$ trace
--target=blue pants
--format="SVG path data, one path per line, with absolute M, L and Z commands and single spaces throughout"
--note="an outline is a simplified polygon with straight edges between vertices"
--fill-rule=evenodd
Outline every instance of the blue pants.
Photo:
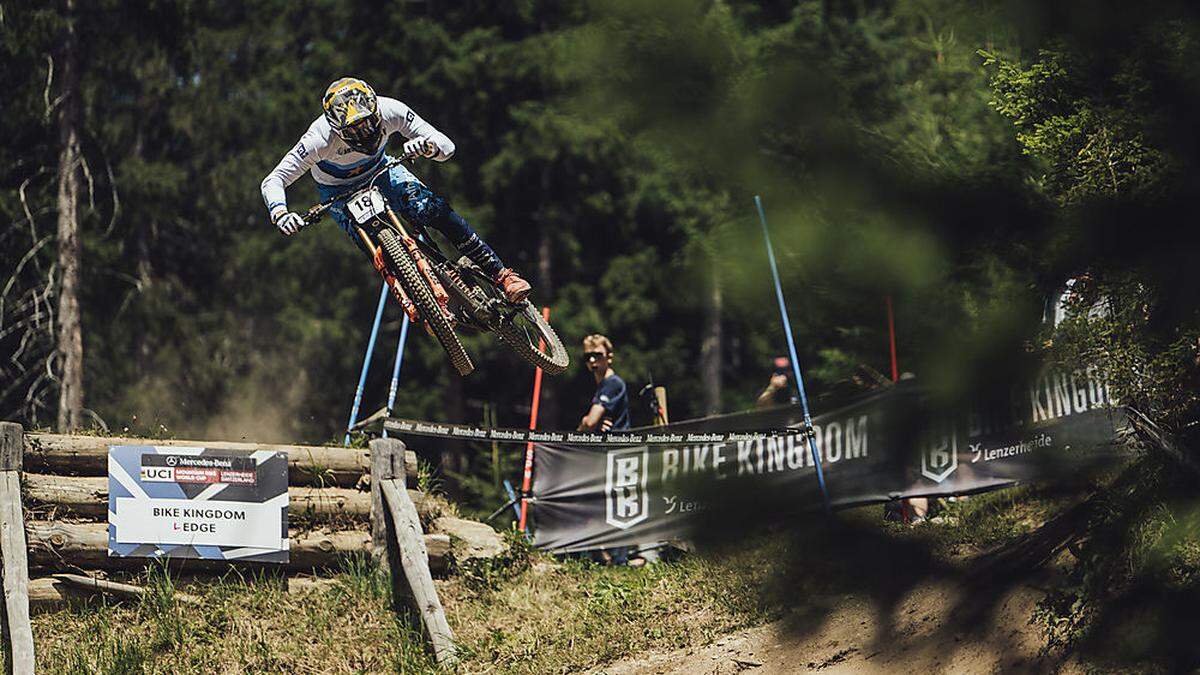
M 421 227 L 436 229 L 448 238 L 452 244 L 490 276 L 494 277 L 505 267 L 498 256 L 478 235 L 471 225 L 460 215 L 452 209 L 449 203 L 422 183 L 402 165 L 396 164 L 389 168 L 387 176 L 378 178 L 374 181 L 397 214 L 409 222 Z M 357 238 L 351 218 L 345 207 L 345 200 L 338 200 L 329 208 L 329 213 L 338 225 L 357 242 Z M 317 189 L 322 201 L 347 190 L 347 186 L 328 186 L 317 183 Z

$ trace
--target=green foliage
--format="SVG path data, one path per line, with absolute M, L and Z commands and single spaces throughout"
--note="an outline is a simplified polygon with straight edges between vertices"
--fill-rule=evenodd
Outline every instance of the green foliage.
M 1037 59 L 1026 67 L 995 52 L 980 50 L 985 66 L 992 67 L 993 108 L 1013 122 L 1022 151 L 1036 159 L 1043 173 L 1036 179 L 1040 188 L 1060 203 L 1069 205 L 1101 196 L 1134 195 L 1158 184 L 1169 165 L 1165 152 L 1151 145 L 1144 130 L 1149 119 L 1142 93 L 1149 85 L 1138 58 L 1126 59 L 1107 81 L 1098 83 L 1087 77 L 1086 66 L 1066 48 L 1039 50 Z
M 1195 504 L 1192 477 L 1163 464 L 1159 458 L 1148 457 L 1131 468 L 1102 494 L 1103 500 L 1076 546 L 1072 545 L 1068 581 L 1052 589 L 1039 605 L 1037 615 L 1047 638 L 1047 649 L 1082 648 L 1099 662 L 1112 664 L 1183 663 L 1195 658 L 1195 645 L 1177 642 L 1175 636 L 1186 632 L 1193 623 L 1179 609 L 1193 605 L 1200 592 L 1200 511 Z
M 723 409 L 750 406 L 783 345 L 750 198 L 765 195 L 796 331 L 815 392 L 850 375 L 860 362 L 887 370 L 882 295 L 896 295 L 903 359 L 916 365 L 929 336 L 943 332 L 904 295 L 929 292 L 945 281 L 944 253 L 922 214 L 900 217 L 871 161 L 934 177 L 999 169 L 1011 154 L 995 115 L 988 115 L 983 71 L 972 61 L 974 32 L 954 26 L 954 3 L 894 3 L 869 10 L 804 1 L 768 10 L 743 3 L 680 2 L 661 4 L 529 3 L 516 10 L 483 3 L 469 8 L 270 3 L 233 10 L 205 2 L 153 7 L 136 24 L 172 27 L 145 41 L 109 27 L 122 13 L 89 22 L 81 38 L 90 57 L 84 79 L 93 189 L 85 219 L 85 343 L 89 405 L 111 424 L 137 433 L 163 425 L 175 435 L 313 441 L 338 437 L 376 299 L 374 275 L 337 229 L 325 223 L 286 241 L 266 224 L 254 187 L 316 113 L 316 96 L 330 79 L 353 71 L 408 102 L 459 143 L 456 159 L 417 170 L 479 228 L 505 259 L 535 281 L 537 302 L 553 306 L 553 322 L 572 347 L 588 332 L 608 333 L 618 346 L 618 369 L 636 390 L 649 377 L 669 388 L 673 418 L 697 416 L 710 383 L 695 369 L 715 292 L 721 292 Z M 417 331 L 410 340 L 395 412 L 405 416 L 462 421 L 483 404 L 497 408 L 499 424 L 521 425 L 532 374 L 488 338 L 468 339 L 480 368 L 467 382 L 455 382 L 437 345 Z M 4 120 L 5 131 L 33 150 L 6 181 L 0 203 L 15 223 L 24 217 L 10 188 L 35 175 L 27 194 L 46 221 L 55 144 L 46 122 L 29 113 Z M 58 16 L 51 12 L 22 19 L 23 37 L 5 49 L 27 69 L 4 73 L 24 110 L 36 112 Z M 572 426 L 593 388 L 577 362 L 565 376 L 546 380 L 542 427 Z M 362 408 L 373 411 L 386 392 L 396 311 L 389 308 Z M 24 407 L 46 408 L 54 383 L 45 381 L 27 404 L 15 389 L 0 404 L 19 418 Z M 22 284 L 36 287 L 35 266 L 50 267 L 53 250 L 45 247 L 26 267 Z M 463 476 L 491 471 L 490 463 L 471 458 L 450 466 Z M 35 379 L 47 342 L 42 352 L 20 354 L 21 373 Z M 15 260 L 29 244 L 13 232 L 4 256 Z M 305 178 L 289 192 L 297 205 L 313 198 Z M 492 485 L 491 505 L 504 499 Z

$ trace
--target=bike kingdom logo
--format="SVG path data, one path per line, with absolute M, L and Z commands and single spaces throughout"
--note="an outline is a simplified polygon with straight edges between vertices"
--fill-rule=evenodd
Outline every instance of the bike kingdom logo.
M 921 472 L 924 477 L 937 483 L 945 481 L 958 467 L 958 458 L 957 454 L 958 442 L 957 432 L 953 425 L 945 422 L 935 425 L 924 433 L 921 445 Z
M 648 477 L 649 449 L 643 448 L 612 450 L 607 453 L 606 492 L 606 519 L 609 524 L 620 529 L 626 529 L 646 519 L 649 514 L 649 498 L 646 486 Z

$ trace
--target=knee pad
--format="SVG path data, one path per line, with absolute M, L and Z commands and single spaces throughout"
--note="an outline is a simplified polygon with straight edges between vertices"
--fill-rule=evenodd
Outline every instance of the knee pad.
M 423 227 L 432 227 L 441 230 L 448 221 L 451 208 L 448 202 L 442 197 L 420 183 L 412 182 L 405 187 L 404 214 L 406 218 Z

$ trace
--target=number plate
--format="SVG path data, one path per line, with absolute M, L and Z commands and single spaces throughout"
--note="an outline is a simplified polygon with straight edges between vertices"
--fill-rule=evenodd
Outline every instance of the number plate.
M 380 190 L 376 186 L 357 193 L 347 201 L 347 206 L 354 219 L 361 224 L 367 224 L 371 218 L 384 212 L 386 202 Z

